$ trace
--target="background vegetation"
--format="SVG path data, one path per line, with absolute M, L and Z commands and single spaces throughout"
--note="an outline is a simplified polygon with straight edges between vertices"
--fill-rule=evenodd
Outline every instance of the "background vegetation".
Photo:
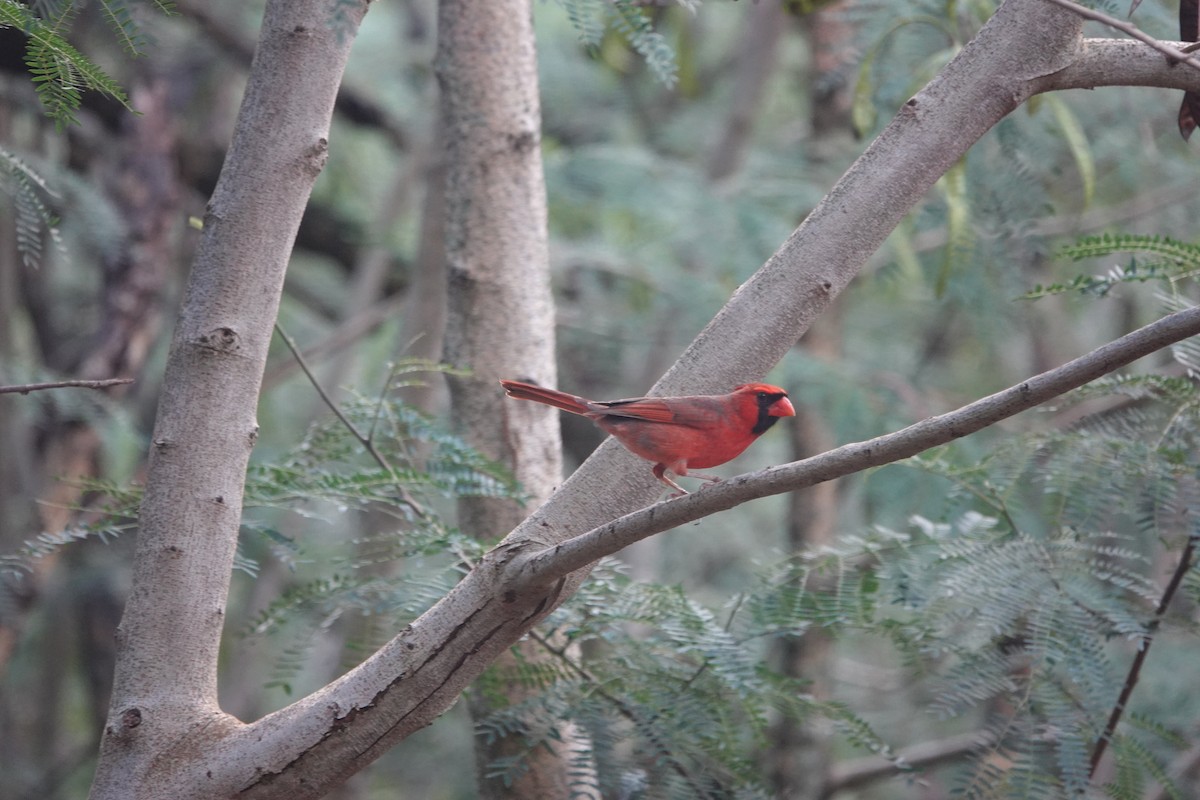
M 473 742 L 515 733 L 523 746 L 480 772 L 505 777 L 523 769 L 523 753 L 559 736 L 563 719 L 585 727 L 604 797 L 1061 796 L 1086 791 L 1095 745 L 1137 654 L 1156 638 L 1098 781 L 1112 797 L 1193 796 L 1186 776 L 1197 760 L 1194 694 L 1196 571 L 1188 568 L 1196 505 L 1197 351 L 1187 344 L 1057 405 L 919 458 L 792 498 L 763 501 L 654 538 L 601 565 L 582 591 L 538 632 L 548 659 L 495 669 L 476 689 L 486 696 L 515 676 L 540 691 L 475 726 L 457 709 L 348 783 L 342 797 L 472 798 L 475 774 L 420 765 L 473 763 Z M 126 588 L 130 521 L 167 343 L 158 320 L 171 318 L 237 104 L 261 7 L 187 0 L 166 16 L 152 6 L 89 4 L 58 20 L 56 29 L 116 81 L 82 79 L 75 125 L 56 124 L 31 77 L 19 28 L 0 28 L 0 227 L 0 384 L 132 375 L 136 384 L 104 394 L 69 391 L 0 397 L 0 548 L 5 584 L 0 599 L 0 797 L 83 797 L 107 706 L 113 632 Z M 267 378 L 229 623 L 224 708 L 254 718 L 330 680 L 442 595 L 480 549 L 454 531 L 453 497 L 521 491 L 451 435 L 437 358 L 436 292 L 440 163 L 432 60 L 434 3 L 375 3 L 352 56 L 330 150 L 291 264 L 280 322 L 314 372 L 306 377 L 281 331 Z M 707 3 L 660 6 L 567 0 L 536 5 L 561 386 L 598 399 L 642 394 L 739 284 L 776 248 L 876 132 L 992 14 L 991 2 Z M 803 413 L 750 450 L 743 467 L 775 463 L 895 429 L 1043 371 L 1192 300 L 1195 160 L 1175 128 L 1178 93 L 1139 88 L 1048 94 L 1003 122 L 952 171 L 774 375 Z M 161 123 L 161 161 L 138 160 L 154 143 L 130 142 L 128 104 Z M 1178 38 L 1174 9 L 1144 2 L 1133 19 L 1153 36 Z M 585 421 L 563 420 L 568 462 L 577 464 L 601 438 Z M 325 388 L 347 419 L 335 419 L 313 385 Z M 128 253 L 158 247 L 151 271 Z M 1183 588 L 1163 610 L 1164 591 L 1177 573 Z M 411 503 L 395 502 L 397 469 Z

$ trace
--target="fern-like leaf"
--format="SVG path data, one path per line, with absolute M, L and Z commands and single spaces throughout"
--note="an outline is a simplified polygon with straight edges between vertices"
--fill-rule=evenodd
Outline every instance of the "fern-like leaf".
M 613 0 L 611 7 L 613 15 L 612 23 L 614 28 L 628 39 L 629 43 L 643 58 L 650 69 L 661 82 L 668 87 L 673 87 L 677 80 L 678 65 L 673 51 L 663 35 L 654 30 L 651 20 L 643 7 L 631 0 Z
M 131 4 L 125 0 L 101 0 L 101 6 L 103 13 L 109 24 L 110 29 L 126 54 L 131 57 L 138 57 L 144 54 L 146 39 L 135 19 Z

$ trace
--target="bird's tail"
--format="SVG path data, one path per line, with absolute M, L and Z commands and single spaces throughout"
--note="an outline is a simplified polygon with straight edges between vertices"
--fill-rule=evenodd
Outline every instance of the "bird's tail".
M 552 406 L 574 414 L 585 415 L 591 411 L 585 399 L 581 397 L 523 382 L 501 379 L 500 382 L 509 396 L 518 399 L 528 400 Z

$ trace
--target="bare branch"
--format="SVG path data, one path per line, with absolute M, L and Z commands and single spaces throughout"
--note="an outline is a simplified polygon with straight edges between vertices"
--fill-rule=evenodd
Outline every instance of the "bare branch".
M 1188 68 L 1181 69 L 1173 57 L 1163 58 L 1163 48 L 1183 54 L 1180 43 L 1156 41 L 1154 45 L 1129 39 L 1111 38 L 1085 38 L 1069 63 L 1060 69 L 1035 78 L 1037 93 L 1082 88 L 1091 89 L 1106 86 L 1141 86 L 1195 91 L 1200 85 L 1200 71 Z M 1196 60 L 1192 58 L 1187 63 L 1193 67 Z
M 1156 633 L 1183 579 L 1192 567 L 1198 539 L 1194 536 L 1189 538 L 1170 581 L 1165 588 L 1131 665 L 1119 696 L 1111 712 L 1103 732 L 1097 741 L 1090 760 L 1089 777 L 1094 777 L 1114 733 L 1123 715 L 1140 675 Z
M 275 329 L 322 400 L 338 419 L 373 458 L 381 468 L 392 476 L 401 501 L 406 505 L 419 517 L 426 517 L 426 511 L 411 495 L 405 486 L 395 479 L 396 472 L 384 455 L 376 447 L 370 435 L 363 435 L 333 400 L 310 368 L 300 350 L 278 322 L 275 322 Z
M 511 562 L 515 588 L 527 588 L 552 582 L 644 538 L 761 497 L 796 490 L 903 459 L 970 434 L 1036 406 L 1183 339 L 1200 334 L 1200 306 L 1172 314 L 1063 365 L 949 413 L 930 417 L 904 429 L 863 442 L 847 444 L 818 456 L 735 477 L 684 497 L 662 502 L 624 516 L 551 547 L 532 552 Z
M 1150 46 L 1164 54 L 1173 62 L 1184 62 L 1200 71 L 1200 61 L 1172 45 L 1154 38 L 1140 30 L 1137 26 L 1114 17 L 1097 10 L 1087 8 L 1071 0 L 1049 0 L 1054 4 L 1071 11 L 1086 19 L 1098 22 L 1122 32 Z
M 894 776 L 903 772 L 903 765 L 915 770 L 934 766 L 956 759 L 992 745 L 995 740 L 994 735 L 986 731 L 959 734 L 921 743 L 899 751 L 896 758 L 891 759 L 880 756 L 870 756 L 848 760 L 832 766 L 828 780 L 822 791 L 822 797 L 829 797 L 839 792 L 859 787 L 878 780 Z
M 0 386 L 0 394 L 6 394 L 15 393 L 24 395 L 36 391 L 64 388 L 78 388 L 101 389 L 133 383 L 135 379 L 129 378 L 113 378 L 109 379 L 87 380 L 82 379 L 6 386 Z

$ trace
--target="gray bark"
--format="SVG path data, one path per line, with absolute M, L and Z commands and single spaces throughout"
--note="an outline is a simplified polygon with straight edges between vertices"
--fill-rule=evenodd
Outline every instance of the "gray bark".
M 257 434 L 255 408 L 288 258 L 310 190 L 325 161 L 329 121 L 347 55 L 367 3 L 349 6 L 336 31 L 328 2 L 272 0 L 267 7 L 258 46 L 231 147 L 205 217 L 204 230 L 172 342 L 154 433 L 133 570 L 133 586 L 117 636 L 118 644 L 113 694 L 92 791 L 92 798 L 175 798 L 228 796 L 236 786 L 219 749 L 211 750 L 216 769 L 199 770 L 199 754 L 240 724 L 217 707 L 217 658 L 240 519 L 247 460 Z
M 439 4 L 437 70 L 441 92 L 443 137 L 446 143 L 446 226 L 447 318 L 444 359 L 468 372 L 449 378 L 453 419 L 462 437 L 475 448 L 510 468 L 534 508 L 546 500 L 561 479 L 562 459 L 557 413 L 546 407 L 508 401 L 496 383 L 500 377 L 528 376 L 547 386 L 556 385 L 554 306 L 550 283 L 546 202 L 540 147 L 541 120 L 530 0 L 444 0 Z M 571 736 L 530 749 L 522 736 L 513 735 L 488 742 L 476 741 L 480 795 L 484 798 L 565 798 L 571 795 Z M 508 533 L 525 517 L 525 508 L 513 499 L 465 498 L 458 501 L 459 528 L 484 541 Z M 487 775 L 496 759 L 524 754 L 524 768 L 508 781 Z M 516 680 L 501 688 L 507 704 L 520 704 L 533 690 Z M 475 719 L 484 718 L 495 709 L 485 693 L 472 693 L 470 706 Z M 535 662 L 547 657 L 538 644 L 527 639 L 517 645 L 524 661 Z M 502 653 L 500 674 L 513 674 L 520 659 Z
M 317 797 L 447 710 L 471 681 L 574 589 L 590 560 L 700 513 L 832 476 L 849 464 L 878 464 L 879 453 L 860 445 L 834 452 L 823 464 L 778 469 L 647 510 L 568 544 L 569 540 L 648 503 L 659 491 L 645 466 L 610 444 L 603 447 L 447 595 L 362 664 L 314 694 L 254 723 L 242 724 L 217 708 L 215 686 L 217 648 L 237 530 L 246 460 L 254 438 L 254 410 L 266 346 L 300 209 L 322 160 L 328 117 L 350 37 L 332 36 L 320 2 L 271 0 L 235 143 L 213 202 L 170 359 L 154 445 L 130 601 L 121 632 L 116 685 L 93 794 L 96 798 Z M 1007 0 L 987 26 L 897 117 L 780 250 L 741 288 L 656 388 L 660 393 L 710 393 L 762 375 L 789 349 L 932 184 L 989 128 L 1035 93 L 1073 85 L 1127 82 L 1200 90 L 1200 79 L 1135 46 L 1083 45 L 1078 17 L 1042 0 Z M 932 420 L 885 443 L 896 453 L 964 431 L 1070 383 L 1055 374 L 968 407 L 961 418 Z M 526 463 L 556 464 L 553 436 L 518 434 L 554 428 L 546 411 L 515 403 L 502 412 L 508 435 L 497 437 L 493 453 L 529 447 Z M 1193 312 L 1103 352 L 1064 373 L 1074 381 L 1110 370 L 1139 347 L 1156 346 L 1200 323 Z M 537 147 L 536 107 L 524 106 L 489 155 L 501 163 Z M 550 329 L 533 326 L 529 366 L 515 375 L 552 382 Z M 464 263 L 451 263 L 451 288 L 484 304 L 487 290 Z M 455 409 L 463 416 L 491 413 L 489 375 Z M 532 182 L 494 183 L 478 202 L 503 204 L 505 192 L 529 192 Z M 474 350 L 505 333 L 490 315 Z M 466 121 L 489 108 L 484 97 L 453 112 Z M 1123 73 L 1110 54 L 1121 47 L 1135 72 Z M 461 225 L 448 231 L 448 251 L 462 250 Z M 499 228 L 526 225 L 525 218 L 501 218 Z M 466 223 L 488 211 L 469 208 Z

